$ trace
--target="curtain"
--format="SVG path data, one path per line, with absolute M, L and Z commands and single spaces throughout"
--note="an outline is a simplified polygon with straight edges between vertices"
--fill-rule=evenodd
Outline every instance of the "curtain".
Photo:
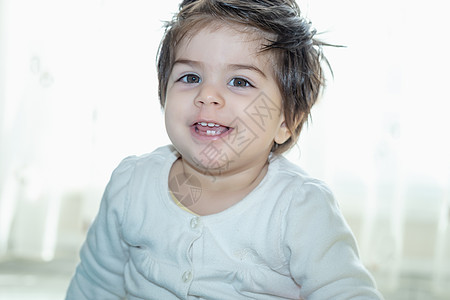
M 104 188 L 113 169 L 124 156 L 149 152 L 168 142 L 158 101 L 155 56 L 162 33 L 162 21 L 170 19 L 178 4 L 176 0 L 165 1 L 165 5 L 148 1 L 110 1 L 2 0 L 0 4 L 0 257 L 11 255 L 50 260 L 64 253 L 76 253 L 95 214 Z M 326 47 L 324 51 L 334 72 L 327 72 L 327 88 L 312 113 L 312 120 L 302 133 L 299 144 L 287 156 L 315 176 L 324 180 L 331 186 L 359 243 L 362 258 L 384 288 L 396 290 L 405 276 L 429 278 L 430 289 L 441 294 L 450 282 L 450 232 L 449 228 L 450 176 L 450 131 L 448 79 L 450 44 L 445 30 L 449 25 L 443 1 L 345 1 L 317 0 L 298 2 L 318 30 L 320 40 L 345 47 Z

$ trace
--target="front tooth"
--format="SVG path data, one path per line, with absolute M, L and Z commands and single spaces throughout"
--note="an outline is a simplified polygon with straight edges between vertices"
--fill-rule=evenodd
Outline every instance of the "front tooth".
M 214 127 L 215 125 L 215 123 L 208 123 L 208 127 Z
M 209 125 L 205 122 L 201 122 L 200 125 L 202 126 L 206 126 Z

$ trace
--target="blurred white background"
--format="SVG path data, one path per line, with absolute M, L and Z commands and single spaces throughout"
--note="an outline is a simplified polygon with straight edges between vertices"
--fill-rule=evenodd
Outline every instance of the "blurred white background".
M 146 153 L 168 142 L 157 97 L 156 53 L 162 33 L 162 21 L 169 20 L 180 0 L 153 1 L 95 0 L 62 1 L 0 0 L 0 299 L 62 299 L 76 261 L 79 248 L 89 225 L 96 213 L 102 193 L 112 171 L 124 156 Z M 448 299 L 450 295 L 450 129 L 449 57 L 450 45 L 447 30 L 450 26 L 444 0 L 414 1 L 398 0 L 362 1 L 304 0 L 299 2 L 305 15 L 311 19 L 325 41 L 347 47 L 324 49 L 334 71 L 334 79 L 329 78 L 327 91 L 313 111 L 313 121 L 302 134 L 299 146 L 287 155 L 313 175 L 326 181 L 332 188 L 359 242 L 362 259 L 375 277 L 386 299 Z

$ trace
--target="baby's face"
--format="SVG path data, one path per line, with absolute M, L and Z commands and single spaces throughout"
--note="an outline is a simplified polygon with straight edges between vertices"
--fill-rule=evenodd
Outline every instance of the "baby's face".
M 225 25 L 217 29 L 206 28 L 199 31 L 190 38 L 185 38 L 178 46 L 175 57 L 175 63 L 168 81 L 165 106 L 165 122 L 169 137 L 186 162 L 198 169 L 213 174 L 223 174 L 245 169 L 266 160 L 274 140 L 281 144 L 289 137 L 281 110 L 282 104 L 281 95 L 274 77 L 272 60 L 269 53 L 258 53 L 261 47 L 261 41 Z

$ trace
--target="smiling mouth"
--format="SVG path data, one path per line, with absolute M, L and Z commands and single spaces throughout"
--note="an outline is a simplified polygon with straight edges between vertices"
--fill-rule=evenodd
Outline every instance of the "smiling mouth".
M 215 136 L 219 136 L 226 132 L 230 130 L 230 127 L 229 127 L 219 124 L 212 122 L 198 122 L 193 125 L 196 133 L 203 136 L 209 136 L 213 137 Z

